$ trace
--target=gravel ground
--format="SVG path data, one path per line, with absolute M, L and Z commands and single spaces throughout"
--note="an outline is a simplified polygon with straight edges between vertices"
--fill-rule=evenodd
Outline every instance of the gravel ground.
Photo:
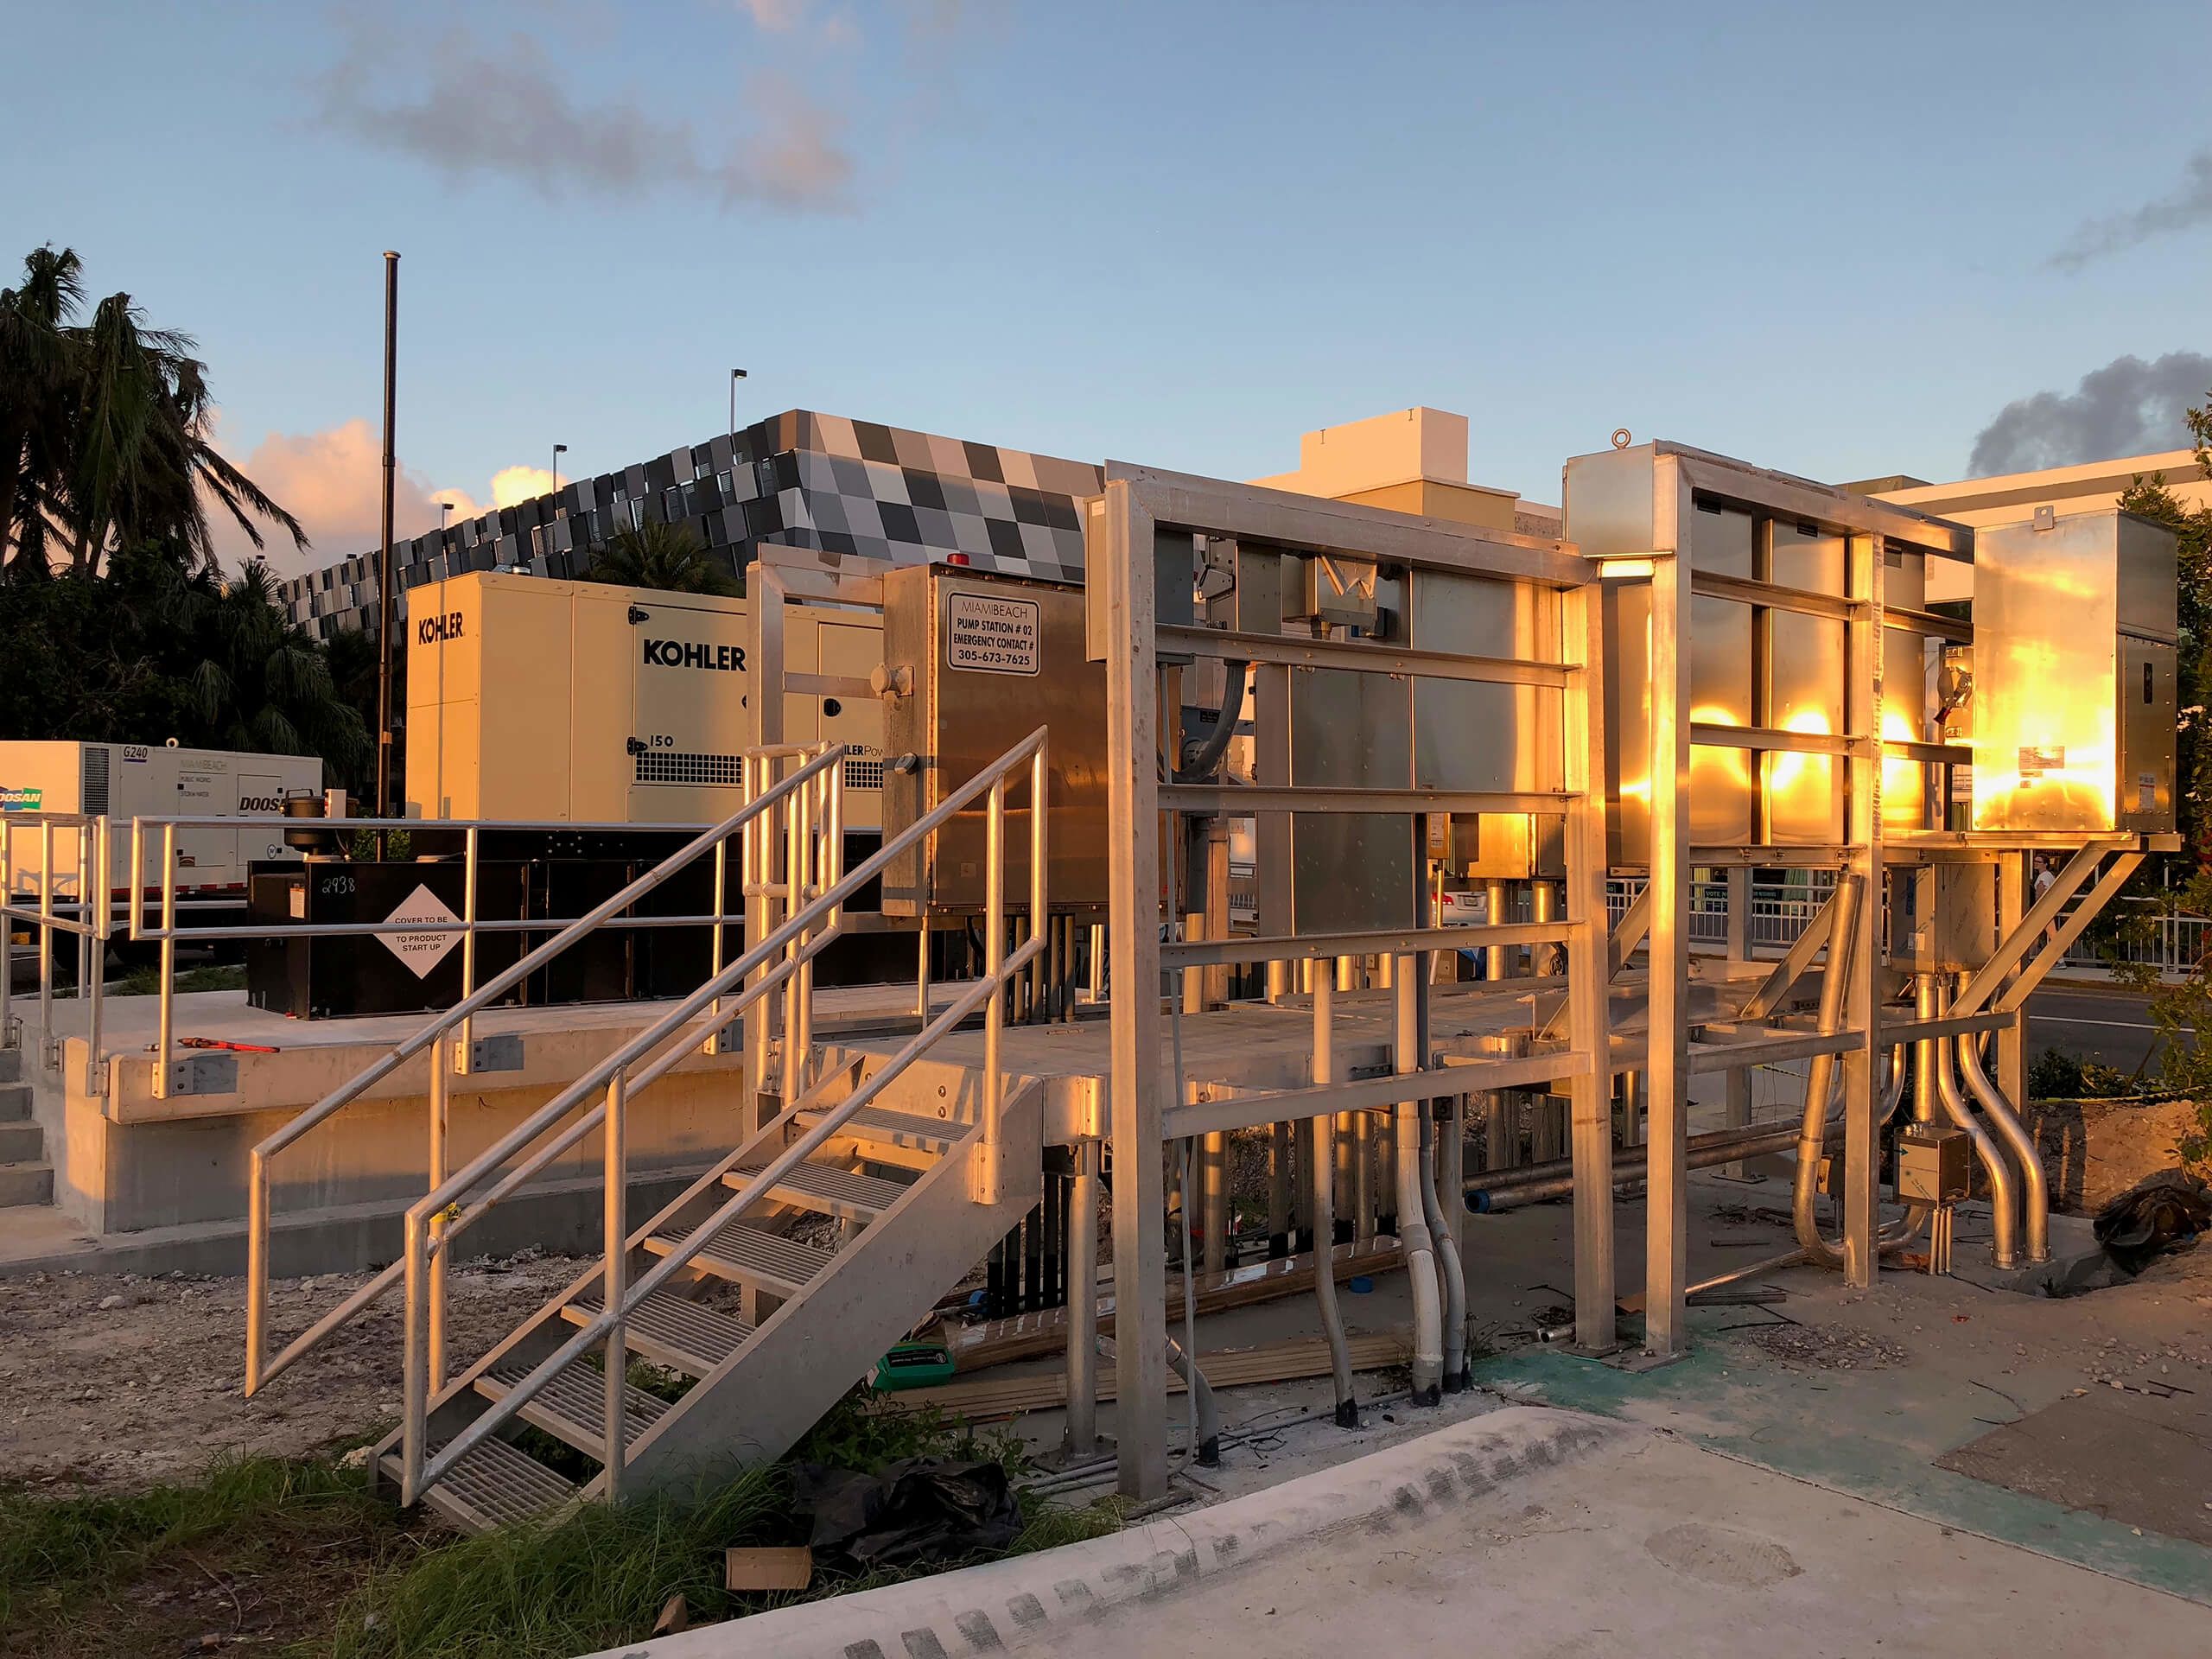
M 249 1401 L 241 1393 L 245 1344 L 245 1281 L 235 1278 L 44 1274 L 0 1281 L 0 1481 L 131 1488 L 196 1471 L 212 1459 L 235 1450 L 298 1456 L 394 1423 L 399 1412 L 400 1324 L 397 1289 Z M 461 1264 L 450 1279 L 451 1351 L 473 1359 L 588 1264 L 527 1254 Z M 278 1281 L 271 1286 L 271 1320 L 280 1341 L 300 1331 L 370 1277 L 358 1273 Z
M 1840 1325 L 1792 1323 L 1762 1326 L 1748 1333 L 1748 1339 L 1768 1354 L 1788 1363 L 1814 1370 L 1875 1370 L 1908 1363 L 1911 1355 L 1901 1344 Z

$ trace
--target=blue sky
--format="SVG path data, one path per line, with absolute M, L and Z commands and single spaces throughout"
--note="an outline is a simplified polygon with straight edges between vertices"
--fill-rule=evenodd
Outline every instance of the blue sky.
M 747 366 L 740 421 L 800 405 L 1084 458 L 1120 457 L 1238 477 L 1287 468 L 1303 429 L 1424 402 L 1471 416 L 1473 477 L 1555 501 L 1560 463 L 1623 425 L 1822 477 L 1963 474 L 1980 432 L 2015 400 L 2072 389 L 2118 359 L 2196 352 L 2212 225 L 2212 122 L 2202 111 L 2202 5 L 1020 4 L 1020 0 L 659 0 L 659 3 L 133 5 L 3 0 L 21 58 L 0 152 L 0 219 L 19 243 L 74 245 L 96 294 L 128 288 L 156 321 L 196 334 L 224 408 L 224 443 L 307 502 L 321 556 L 353 551 L 373 505 L 383 249 L 403 251 L 401 447 L 413 513 L 434 487 L 491 500 L 493 475 L 569 444 L 563 475 L 620 465 L 721 429 L 729 365 Z M 2151 426 L 2189 391 L 2198 361 L 2159 365 Z M 2060 444 L 2106 435 L 2081 404 Z M 2143 425 L 2136 380 L 2120 374 L 2115 406 Z

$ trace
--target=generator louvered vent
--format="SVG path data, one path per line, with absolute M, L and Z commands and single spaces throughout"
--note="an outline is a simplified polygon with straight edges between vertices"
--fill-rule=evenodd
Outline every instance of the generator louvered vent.
M 864 790 L 880 790 L 883 785 L 884 764 L 880 760 L 849 758 L 843 762 L 842 779 L 845 788 Z
M 634 781 L 639 784 L 735 785 L 742 782 L 741 755 L 647 749 L 634 755 Z
M 82 752 L 80 784 L 79 810 L 86 816 L 106 815 L 110 806 L 110 750 L 103 747 L 88 747 Z

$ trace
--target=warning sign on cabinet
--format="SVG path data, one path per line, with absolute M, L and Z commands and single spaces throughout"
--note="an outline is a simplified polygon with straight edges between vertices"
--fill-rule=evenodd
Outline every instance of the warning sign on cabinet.
M 1040 671 L 1040 602 L 971 594 L 954 594 L 950 597 L 948 611 L 947 665 L 954 669 L 1026 676 L 1036 676 Z
M 461 941 L 461 932 L 451 927 L 460 918 L 425 887 L 419 884 L 411 894 L 385 918 L 388 922 L 419 925 L 426 931 L 381 934 L 376 937 L 418 978 L 424 977 Z M 433 931 L 432 925 L 446 925 Z

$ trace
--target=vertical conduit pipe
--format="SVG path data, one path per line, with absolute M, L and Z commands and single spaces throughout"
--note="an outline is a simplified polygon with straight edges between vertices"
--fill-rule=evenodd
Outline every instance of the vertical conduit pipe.
M 1437 1125 L 1427 1102 L 1419 1108 L 1423 1137 L 1419 1161 L 1422 1212 L 1443 1271 L 1443 1369 L 1441 1384 L 1444 1393 L 1460 1393 L 1469 1383 L 1469 1371 L 1466 1350 L 1466 1302 L 1463 1265 L 1453 1233 L 1443 1214 L 1436 1177 Z
M 1421 1188 L 1421 1109 L 1416 1102 L 1401 1101 L 1395 1108 L 1398 1230 L 1414 1304 L 1414 1351 L 1412 1360 L 1412 1401 L 1417 1406 L 1435 1405 L 1440 1399 L 1444 1358 L 1443 1318 L 1436 1253 L 1424 1212 Z M 1395 975 L 1394 1061 L 1396 1071 L 1403 1076 L 1419 1070 L 1417 999 L 1421 988 L 1410 970 Z
M 1358 1423 L 1348 1346 L 1338 1303 L 1334 1271 L 1335 1117 L 1325 1112 L 1309 1120 L 1308 1182 L 1311 1196 L 1316 1299 L 1322 1327 L 1330 1349 L 1335 1391 L 1335 1418 L 1339 1427 L 1356 1428 Z M 1317 1087 L 1334 1082 L 1332 1015 L 1333 981 L 1328 974 L 1317 974 L 1313 980 L 1313 1080 Z
M 1813 1056 L 1809 1067 L 1793 1180 L 1793 1224 L 1799 1243 L 1815 1263 L 1835 1268 L 1842 1264 L 1842 1252 L 1821 1236 L 1815 1211 L 1817 1174 L 1826 1135 L 1827 1108 L 1836 1063 L 1834 1054 Z M 1817 1007 L 1816 1028 L 1821 1036 L 1834 1035 L 1840 1025 L 1850 971 L 1855 915 L 1860 896 L 1856 878 L 1844 877 L 1834 900 L 1835 911 L 1827 948 L 1827 960 Z

